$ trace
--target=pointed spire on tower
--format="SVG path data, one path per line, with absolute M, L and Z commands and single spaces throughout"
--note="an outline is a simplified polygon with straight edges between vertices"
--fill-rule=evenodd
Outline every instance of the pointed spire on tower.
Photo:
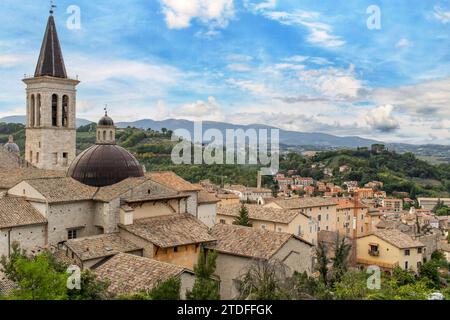
M 61 78 L 67 78 L 65 66 L 59 40 L 53 15 L 55 6 L 51 0 L 50 13 L 39 57 L 35 73 L 35 77 L 44 76 L 49 76 Z

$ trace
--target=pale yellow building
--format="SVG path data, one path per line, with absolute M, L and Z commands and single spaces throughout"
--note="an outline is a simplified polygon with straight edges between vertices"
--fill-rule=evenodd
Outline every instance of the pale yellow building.
M 358 238 L 356 250 L 357 252 L 357 264 L 365 266 L 376 265 L 385 270 L 390 271 L 397 266 L 405 270 L 411 270 L 417 273 L 423 261 L 423 255 L 424 245 L 420 242 L 412 238 L 408 235 L 398 230 L 392 229 L 387 229 L 383 230 L 378 230 Z
M 222 205 L 228 205 L 239 204 L 240 202 L 240 197 L 237 195 L 233 193 L 219 193 L 215 196 L 220 200 L 219 204 Z
M 403 201 L 402 199 L 390 198 L 386 198 L 382 200 L 382 206 L 386 209 L 395 212 L 399 212 L 403 210 Z
M 150 218 L 135 219 L 132 224 L 127 225 L 119 224 L 120 234 L 122 238 L 135 244 L 139 247 L 143 248 L 143 256 L 160 261 L 169 263 L 184 267 L 192 270 L 197 261 L 200 245 L 216 241 L 208 232 L 208 227 L 190 214 L 177 214 L 150 217 Z
M 299 210 L 286 210 L 275 208 L 262 206 L 254 204 L 247 204 L 244 206 L 248 209 L 249 219 L 253 228 L 271 231 L 288 233 L 300 237 L 306 241 L 313 244 L 317 244 L 317 223 Z M 241 205 L 220 206 L 218 208 L 216 222 L 218 224 L 225 224 L 229 225 L 233 224 L 241 209 Z
M 371 217 L 368 213 L 369 213 L 369 207 L 360 201 L 356 203 L 354 199 L 346 198 L 338 198 L 335 200 L 337 204 L 336 211 L 336 219 L 337 231 L 341 234 L 353 238 L 354 234 L 358 237 L 369 232 L 374 228 Z
M 332 198 L 312 197 L 308 198 L 296 198 L 276 199 L 263 207 L 287 210 L 293 210 L 301 213 L 317 224 L 317 231 L 323 230 L 330 231 L 337 231 L 337 210 L 336 212 L 337 205 Z

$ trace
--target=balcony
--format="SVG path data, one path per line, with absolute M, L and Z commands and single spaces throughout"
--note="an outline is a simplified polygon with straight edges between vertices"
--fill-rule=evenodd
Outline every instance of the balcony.
M 380 252 L 379 254 L 379 251 L 370 250 L 369 248 L 368 252 L 370 256 L 379 256 Z

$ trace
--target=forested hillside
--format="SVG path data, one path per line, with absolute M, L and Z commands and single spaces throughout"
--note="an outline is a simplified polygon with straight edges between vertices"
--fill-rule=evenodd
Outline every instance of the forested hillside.
M 413 197 L 420 195 L 441 197 L 446 196 L 450 193 L 450 164 L 433 165 L 418 159 L 411 153 L 398 153 L 386 151 L 377 154 L 365 148 L 358 150 L 342 150 L 321 152 L 312 157 L 306 157 L 293 152 L 283 155 L 280 161 L 280 170 L 297 170 L 298 174 L 305 177 L 312 177 L 317 180 L 323 180 L 340 184 L 344 181 L 355 180 L 359 182 L 361 186 L 370 181 L 377 180 L 384 182 L 384 189 L 389 193 L 396 191 L 408 192 Z M 197 182 L 203 179 L 209 179 L 216 183 L 232 183 L 252 186 L 256 185 L 256 178 L 258 167 L 254 165 L 177 165 L 173 164 L 170 157 L 172 148 L 177 143 L 170 140 L 173 131 L 162 128 L 160 132 L 150 129 L 144 129 L 130 128 L 118 129 L 116 135 L 117 143 L 134 154 L 143 165 L 150 171 L 171 170 L 190 181 Z M 15 141 L 23 152 L 24 148 L 25 130 L 23 125 L 0 123 L 0 143 L 6 143 L 9 134 L 13 135 Z M 80 152 L 95 143 L 95 135 L 96 125 L 94 123 L 77 128 L 77 152 Z M 324 168 L 330 168 L 333 172 L 333 177 L 324 176 Z M 347 165 L 349 169 L 344 173 L 339 172 L 339 166 Z M 265 177 L 265 183 L 269 188 L 272 184 L 270 177 Z

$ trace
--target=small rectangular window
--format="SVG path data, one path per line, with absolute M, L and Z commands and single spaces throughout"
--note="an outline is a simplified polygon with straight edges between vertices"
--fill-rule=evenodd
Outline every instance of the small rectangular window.
M 78 238 L 77 237 L 77 230 L 75 229 L 70 229 L 72 230 L 68 230 L 68 238 L 69 240 L 74 239 Z
M 222 224 L 226 224 L 226 221 L 224 219 L 220 219 L 220 223 Z
M 417 250 L 418 254 L 421 254 L 422 252 L 422 248 L 418 248 Z
M 410 255 L 410 251 L 411 250 L 407 249 L 404 251 L 405 255 L 405 256 L 409 256 Z
M 69 153 L 65 152 L 63 154 L 63 165 L 67 165 L 68 163 L 68 154 Z

